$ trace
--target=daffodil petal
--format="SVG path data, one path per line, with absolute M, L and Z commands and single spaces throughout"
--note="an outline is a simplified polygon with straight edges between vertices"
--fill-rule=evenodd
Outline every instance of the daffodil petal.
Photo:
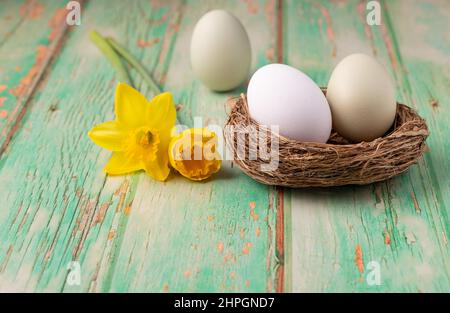
M 147 124 L 145 119 L 148 114 L 149 109 L 149 103 L 145 97 L 141 93 L 130 86 L 124 83 L 119 83 L 116 88 L 115 101 L 115 112 L 117 120 L 126 127 L 130 129 L 136 128 Z
M 127 135 L 126 131 L 118 122 L 114 121 L 110 121 L 95 126 L 89 131 L 88 136 L 93 142 L 101 147 L 111 151 L 122 151 L 122 144 Z
M 121 152 L 114 152 L 112 156 L 107 164 L 104 169 L 105 172 L 110 175 L 121 175 L 131 173 L 143 169 L 144 167 L 141 161 L 130 158 L 125 153 Z
M 153 98 L 150 102 L 149 109 L 147 112 L 146 120 L 149 126 L 161 130 L 159 131 L 167 130 L 171 131 L 176 121 L 176 111 L 172 95 L 166 92 L 159 95 Z
M 170 169 L 168 165 L 169 161 L 168 159 L 167 150 L 160 150 L 157 154 L 157 158 L 152 160 L 149 159 L 144 161 L 145 169 L 146 173 L 154 179 L 160 181 L 165 181 L 169 175 L 170 171 Z

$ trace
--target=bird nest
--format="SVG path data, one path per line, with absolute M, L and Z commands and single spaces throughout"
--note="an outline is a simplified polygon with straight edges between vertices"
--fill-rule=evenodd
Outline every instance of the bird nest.
M 319 143 L 301 142 L 284 137 L 259 124 L 250 117 L 246 97 L 242 94 L 241 96 L 230 100 L 231 109 L 224 131 L 224 137 L 235 162 L 247 175 L 264 184 L 291 187 L 323 187 L 347 185 L 363 185 L 385 180 L 400 174 L 406 170 L 420 159 L 426 147 L 425 141 L 429 134 L 428 128 L 425 121 L 414 110 L 403 104 L 397 104 L 397 111 L 394 125 L 387 134 L 370 142 L 351 143 L 333 131 L 329 140 L 326 144 Z M 252 136 L 250 129 L 255 129 L 259 132 L 267 133 L 266 140 L 262 141 L 258 136 Z M 269 151 L 278 145 L 275 155 Z M 273 157 L 278 158 L 274 162 Z M 268 157 L 269 152 L 272 157 Z

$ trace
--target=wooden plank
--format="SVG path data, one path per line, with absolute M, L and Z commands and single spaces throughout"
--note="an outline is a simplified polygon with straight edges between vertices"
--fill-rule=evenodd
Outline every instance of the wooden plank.
M 383 3 L 383 26 L 369 28 L 364 22 L 364 1 L 319 2 L 275 1 L 269 0 L 243 3 L 219 1 L 206 3 L 174 1 L 122 3 L 93 1 L 87 4 L 82 26 L 76 28 L 37 93 L 30 93 L 29 109 L 9 147 L 0 160 L 0 196 L 4 201 L 0 216 L 0 290 L 39 291 L 252 291 L 390 291 L 450 291 L 448 196 L 449 192 L 448 125 L 449 48 L 448 43 L 449 3 L 444 1 L 414 3 L 403 1 Z M 252 38 L 254 62 L 253 68 L 277 59 L 277 52 L 283 51 L 284 61 L 305 71 L 321 85 L 325 85 L 333 67 L 340 58 L 356 50 L 372 54 L 385 64 L 396 81 L 399 100 L 416 107 L 427 120 L 431 129 L 430 150 L 423 161 L 399 178 L 372 186 L 290 191 L 265 187 L 254 182 L 227 163 L 216 179 L 200 184 L 191 183 L 180 177 L 172 177 L 166 184 L 154 183 L 143 174 L 107 179 L 100 170 L 110 155 L 89 143 L 85 133 L 93 124 L 112 118 L 112 98 L 115 81 L 113 71 L 87 39 L 87 32 L 91 27 L 115 36 L 122 41 L 153 71 L 154 75 L 175 97 L 180 106 L 179 119 L 190 126 L 194 116 L 201 115 L 211 124 L 223 124 L 225 99 L 231 94 L 212 94 L 191 76 L 188 59 L 189 33 L 198 18 L 208 7 L 227 7 L 242 19 Z M 365 283 L 367 264 L 371 259 L 381 263 L 381 286 L 370 286 Z M 81 286 L 66 285 L 67 266 L 72 259 L 81 263 Z M 29 71 L 37 54 L 22 49 L 20 64 L 29 64 Z M 4 47 L 17 47 L 20 42 L 9 37 L 0 48 L 0 58 L 3 70 Z M 0 22 L 4 30 L 15 28 L 1 17 Z M 17 87 L 23 77 L 16 76 Z M 284 11 L 276 10 L 282 2 Z M 6 36 L 0 30 L 0 40 Z
M 278 203 L 275 190 L 256 183 L 225 161 L 222 171 L 213 179 L 203 183 L 192 183 L 179 176 L 173 177 L 165 184 L 156 183 L 145 177 L 141 179 L 134 199 L 126 229 L 121 234 L 124 242 L 115 260 L 115 271 L 107 273 L 100 273 L 99 277 L 110 275 L 110 279 L 101 290 L 122 291 L 180 291 L 184 292 L 247 291 L 272 291 L 283 287 L 278 284 L 282 279 L 276 276 L 279 261 L 275 258 L 275 228 Z M 196 21 L 209 10 L 215 8 L 227 8 L 242 20 L 252 39 L 253 55 L 253 69 L 274 59 L 276 51 L 276 1 L 251 1 L 247 4 L 235 1 L 210 1 L 206 2 L 188 1 L 183 7 L 183 14 L 176 43 L 173 49 L 173 58 L 167 75 L 165 89 L 173 91 L 176 98 L 183 108 L 179 113 L 180 120 L 191 127 L 196 116 L 202 117 L 205 125 L 223 125 L 225 118 L 225 103 L 228 96 L 235 95 L 240 91 L 219 94 L 210 92 L 192 76 L 188 52 L 191 33 Z
M 2 4 L 2 12 L 0 16 L 0 58 L 2 62 L 0 70 L 0 155 L 5 151 L 26 110 L 27 101 L 34 91 L 42 75 L 57 51 L 68 27 L 65 22 L 65 0 L 39 2 L 31 0 L 22 2 L 16 2 L 7 1 Z
M 132 3 L 92 1 L 86 4 L 81 26 L 75 28 L 42 85 L 41 91 L 33 96 L 22 124 L 9 148 L 0 160 L 1 194 L 4 204 L 0 213 L 0 290 L 40 291 L 83 290 L 96 290 L 96 275 L 105 256 L 120 245 L 111 232 L 114 224 L 126 225 L 128 207 L 132 200 L 139 175 L 124 177 L 106 178 L 102 170 L 110 154 L 93 145 L 87 137 L 87 132 L 93 125 L 113 117 L 113 96 L 116 81 L 114 71 L 88 39 L 88 31 L 93 28 L 117 38 L 133 47 L 132 51 L 147 63 L 149 68 L 162 77 L 171 59 L 170 47 L 174 39 L 174 33 L 167 30 L 177 23 L 174 14 L 179 2 L 165 3 L 161 6 L 154 6 L 146 1 L 136 1 Z M 81 286 L 66 286 L 67 266 L 72 259 L 81 263 Z M 143 38 L 150 40 L 158 36 L 163 40 L 152 47 L 139 47 L 138 40 Z M 141 81 L 134 78 L 140 87 Z
M 291 266 L 293 291 L 448 291 L 450 287 L 448 265 L 448 207 L 444 198 L 448 193 L 448 157 L 441 151 L 448 151 L 448 145 L 441 134 L 449 127 L 437 129 L 448 123 L 443 117 L 439 122 L 430 121 L 429 95 L 419 90 L 410 88 L 413 81 L 415 88 L 424 79 L 437 80 L 438 88 L 431 87 L 429 82 L 425 85 L 436 93 L 435 97 L 444 99 L 448 96 L 444 89 L 448 87 L 448 76 L 443 75 L 446 70 L 437 70 L 434 61 L 421 62 L 422 67 L 412 72 L 405 70 L 402 55 L 402 44 L 396 41 L 396 26 L 411 18 L 408 14 L 412 8 L 422 20 L 418 25 L 409 25 L 398 30 L 406 41 L 412 37 L 411 29 L 421 28 L 424 40 L 437 33 L 442 37 L 448 27 L 448 19 L 441 13 L 444 3 L 415 4 L 405 1 L 396 1 L 392 12 L 386 9 L 386 3 L 382 3 L 383 8 L 382 27 L 369 27 L 365 22 L 365 1 L 316 2 L 310 1 L 301 2 L 291 1 L 287 3 L 287 32 L 285 36 L 285 57 L 287 62 L 305 71 L 320 85 L 326 85 L 334 65 L 344 56 L 353 52 L 362 52 L 376 56 L 386 66 L 396 81 L 399 99 L 415 107 L 428 119 L 432 134 L 428 143 L 432 152 L 407 173 L 390 181 L 363 187 L 349 187 L 299 190 L 292 193 L 292 262 Z M 372 260 L 381 264 L 381 286 L 370 286 L 366 283 L 367 265 Z M 427 56 L 415 50 L 421 60 L 426 60 Z M 443 175 L 433 175 L 436 166 Z M 423 77 L 423 71 L 434 74 Z M 422 45 L 423 50 L 434 50 Z M 436 19 L 434 23 L 426 23 L 432 19 Z
M 419 245 L 430 259 L 438 259 L 434 262 L 427 263 L 422 267 L 428 271 L 422 284 L 433 285 L 428 288 L 448 292 L 450 288 L 450 251 L 448 247 L 448 242 L 450 238 L 450 207 L 448 203 L 450 191 L 450 158 L 448 154 L 450 144 L 446 137 L 449 131 L 449 103 L 450 97 L 448 90 L 450 79 L 450 45 L 448 28 L 450 30 L 450 3 L 446 1 L 434 1 L 436 2 L 410 4 L 405 2 L 385 5 L 385 14 L 390 18 L 386 24 L 387 30 L 396 35 L 391 38 L 395 46 L 404 92 L 403 100 L 412 104 L 426 119 L 430 128 L 431 135 L 428 141 L 429 151 L 416 170 L 411 172 L 411 181 L 416 183 L 410 191 L 409 196 L 402 197 L 411 200 L 417 213 L 425 218 L 429 229 L 426 229 L 420 219 L 411 219 L 404 223 L 408 230 L 406 239 L 412 245 Z M 417 32 L 412 35 L 410 30 L 414 25 Z M 435 245 L 430 245 L 428 241 L 432 241 Z M 395 16 L 402 16 L 398 20 Z

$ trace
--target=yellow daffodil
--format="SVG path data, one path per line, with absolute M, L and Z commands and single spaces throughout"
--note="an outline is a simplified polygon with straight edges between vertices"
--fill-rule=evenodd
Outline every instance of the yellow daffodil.
M 188 129 L 176 136 L 172 138 L 169 147 L 169 153 L 170 165 L 182 175 L 192 180 L 198 181 L 206 179 L 215 173 L 219 171 L 221 164 L 221 159 L 219 154 L 217 151 L 217 135 L 205 128 L 194 128 L 192 129 Z
M 170 141 L 172 129 L 176 121 L 176 112 L 171 93 L 163 93 L 148 101 L 141 93 L 124 83 L 119 83 L 116 89 L 115 100 L 115 108 L 116 120 L 107 122 L 94 127 L 88 134 L 92 141 L 98 145 L 114 153 L 104 169 L 106 173 L 113 175 L 122 175 L 143 169 L 153 178 L 160 181 L 166 180 L 170 171 L 167 151 Z

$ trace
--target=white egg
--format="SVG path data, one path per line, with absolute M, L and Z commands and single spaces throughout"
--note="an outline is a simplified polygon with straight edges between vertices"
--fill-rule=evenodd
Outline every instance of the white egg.
M 353 142 L 370 141 L 385 134 L 392 125 L 396 114 L 396 110 L 395 89 L 390 77 L 384 67 L 377 62 L 373 57 L 362 54 L 353 54 L 346 57 L 337 65 L 332 74 L 329 81 L 327 91 L 327 97 L 332 113 L 333 123 L 333 127 L 339 134 Z
M 310 77 L 295 68 L 282 64 L 270 64 L 259 69 L 252 77 L 249 83 L 247 94 L 247 98 L 250 116 L 259 123 L 267 126 L 278 125 L 280 134 L 286 137 L 299 141 L 325 143 L 328 139 L 330 135 L 332 122 L 330 108 L 324 95 L 320 89 Z
M 251 61 L 251 48 L 249 38 L 245 29 L 239 20 L 232 13 L 222 10 L 214 10 L 207 13 L 199 20 L 194 29 L 191 41 L 191 64 L 194 74 L 209 88 L 216 91 L 225 91 L 233 89 L 237 87 L 245 81 L 248 77 Z

